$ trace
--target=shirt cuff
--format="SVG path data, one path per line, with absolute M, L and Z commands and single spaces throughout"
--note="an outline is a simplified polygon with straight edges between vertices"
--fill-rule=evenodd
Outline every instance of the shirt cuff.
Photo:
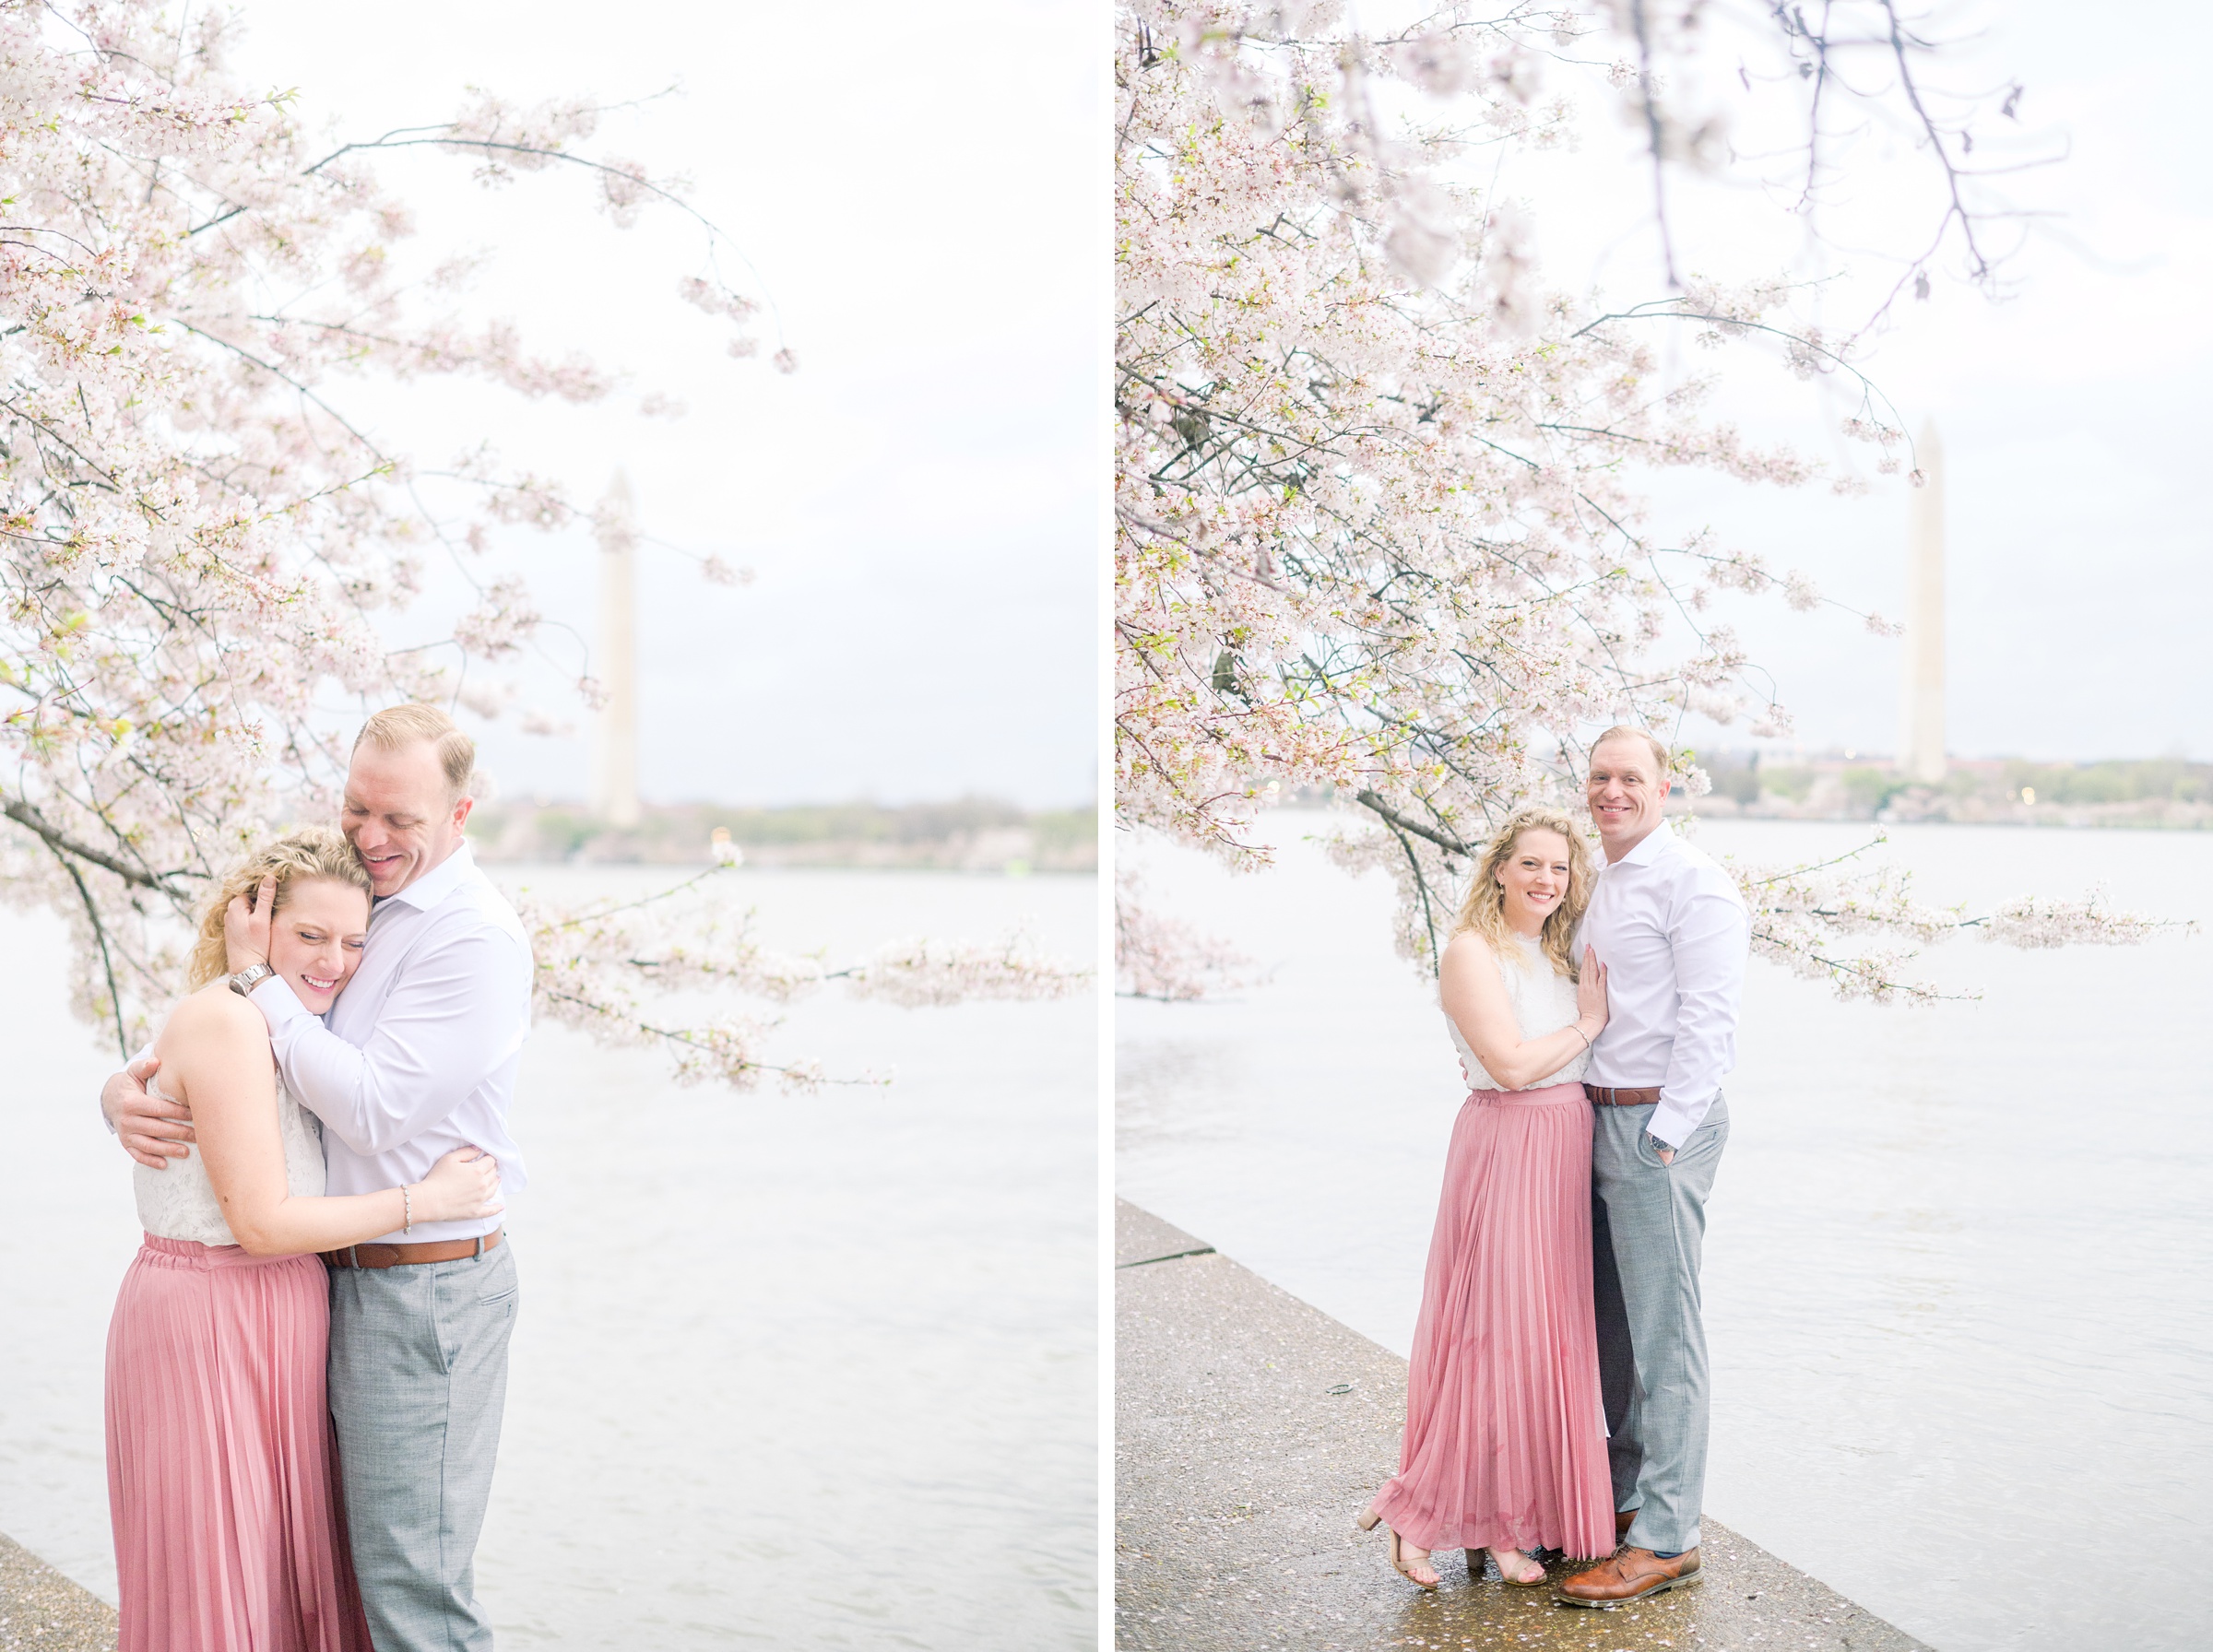
M 248 998 L 263 1014 L 274 1035 L 283 1031 L 286 1026 L 301 1018 L 314 1019 L 313 1014 L 301 1002 L 293 990 L 281 975 L 273 974 L 254 988 Z
M 1686 1102 L 1663 1092 L 1647 1127 L 1648 1133 L 1671 1149 L 1680 1149 L 1699 1126 L 1710 1110 L 1713 1097 L 1710 1094 L 1694 1102 Z

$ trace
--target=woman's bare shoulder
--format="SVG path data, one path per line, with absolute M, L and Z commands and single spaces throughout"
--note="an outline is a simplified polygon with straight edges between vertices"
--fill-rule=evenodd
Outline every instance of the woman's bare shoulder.
M 1448 973 L 1455 976 L 1498 977 L 1500 974 L 1496 950 L 1487 938 L 1473 929 L 1463 929 L 1449 940 L 1440 960 L 1440 974 Z
M 266 1041 L 266 1025 L 258 1010 L 242 996 L 230 990 L 227 982 L 219 980 L 188 995 L 175 1006 L 156 1041 L 155 1053 L 166 1057 L 173 1051 L 233 1044 L 245 1036 Z

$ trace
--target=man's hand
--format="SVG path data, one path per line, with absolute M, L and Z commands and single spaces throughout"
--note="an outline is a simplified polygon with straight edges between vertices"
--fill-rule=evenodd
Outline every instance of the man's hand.
M 170 1159 L 184 1157 L 195 1139 L 189 1109 L 183 1104 L 149 1094 L 144 1086 L 161 1064 L 157 1056 L 148 1056 L 131 1063 L 124 1070 L 111 1077 L 101 1092 L 101 1109 L 125 1151 L 136 1162 L 155 1169 L 165 1169 Z
M 265 879 L 254 891 L 234 897 L 225 911 L 224 931 L 230 973 L 234 974 L 257 963 L 266 963 L 269 956 L 275 887 L 274 879 Z

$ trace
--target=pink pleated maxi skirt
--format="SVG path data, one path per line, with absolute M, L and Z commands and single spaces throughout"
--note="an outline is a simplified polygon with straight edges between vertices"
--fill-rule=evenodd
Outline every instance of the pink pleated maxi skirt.
M 1590 1217 L 1592 1117 L 1580 1084 L 1556 1084 L 1524 1092 L 1473 1092 L 1454 1125 L 1412 1356 L 1401 1471 L 1374 1500 L 1377 1512 L 1409 1545 L 1420 1548 L 1557 1548 L 1579 1558 L 1611 1554 L 1616 1542 L 1596 1347 Z
M 107 1457 L 120 1593 L 120 1652 L 370 1652 L 371 1646 L 347 1546 L 325 1381 L 328 1338 L 328 1277 L 318 1257 L 254 1257 L 240 1248 L 148 1236 L 123 1281 L 111 1327 L 106 1361 Z

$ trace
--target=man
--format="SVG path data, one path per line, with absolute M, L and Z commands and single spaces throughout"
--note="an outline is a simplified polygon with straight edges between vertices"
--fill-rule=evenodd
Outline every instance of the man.
M 1705 1208 L 1729 1127 L 1720 1083 L 1734 1064 L 1734 1039 L 1749 940 L 1749 914 L 1731 876 L 1663 821 L 1671 770 L 1665 747 L 1645 730 L 1617 726 L 1592 747 L 1585 796 L 1606 857 L 1579 934 L 1608 971 L 1610 1020 L 1594 1044 L 1584 1089 L 1594 1104 L 1592 1234 L 1596 1310 L 1620 1548 L 1611 1559 L 1562 1583 L 1559 1597 L 1569 1604 L 1608 1608 L 1696 1581 L 1710 1406 L 1698 1274 Z
M 292 1093 L 323 1121 L 328 1192 L 349 1195 L 418 1182 L 446 1150 L 474 1143 L 499 1161 L 503 1201 L 524 1189 L 527 1177 L 506 1123 L 532 998 L 533 966 L 527 935 L 512 908 L 476 867 L 462 832 L 472 807 L 473 744 L 442 711 L 412 703 L 376 713 L 357 736 L 345 785 L 342 826 L 371 877 L 375 902 L 361 965 L 324 1025 L 266 966 L 271 902 L 235 902 L 226 922 L 233 985 L 265 1013 L 280 1072 Z M 333 1255 L 328 1394 L 338 1439 L 350 1546 L 376 1652 L 484 1652 L 492 1631 L 473 1593 L 473 1560 L 496 1457 L 517 1286 L 512 1250 L 496 1219 L 427 1224 Z M 148 1056 L 106 1084 L 102 1110 L 135 1159 L 160 1168 L 192 1139 L 188 1112 L 144 1091 L 156 1062 Z

